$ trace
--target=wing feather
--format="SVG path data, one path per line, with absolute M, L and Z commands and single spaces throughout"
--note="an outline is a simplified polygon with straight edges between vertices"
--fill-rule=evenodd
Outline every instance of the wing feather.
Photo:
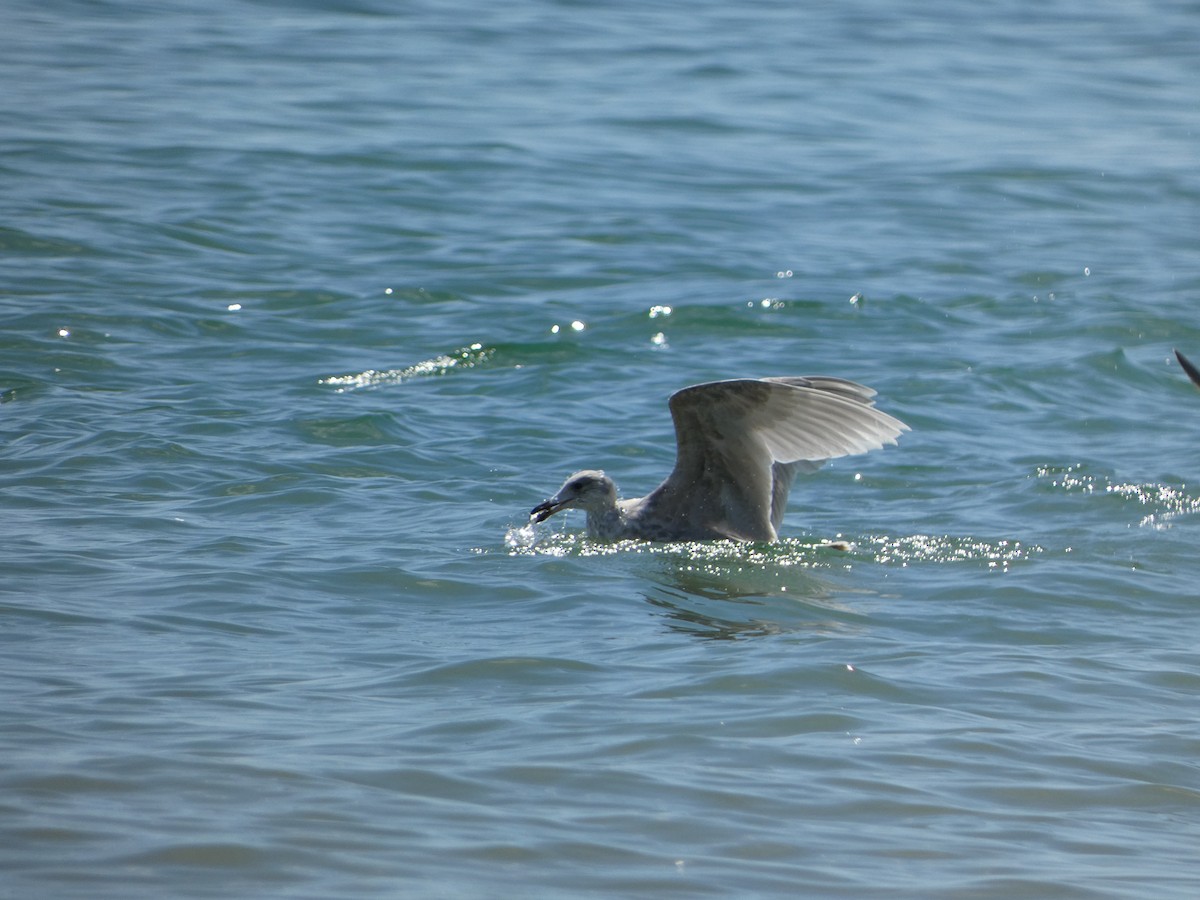
M 875 391 L 855 382 L 820 376 L 719 381 L 688 387 L 671 395 L 670 406 L 676 430 L 677 453 L 674 471 L 647 500 L 655 509 L 655 515 L 693 523 L 718 533 L 750 540 L 773 540 L 796 471 L 812 471 L 827 459 L 862 453 L 893 443 L 908 426 L 873 406 Z

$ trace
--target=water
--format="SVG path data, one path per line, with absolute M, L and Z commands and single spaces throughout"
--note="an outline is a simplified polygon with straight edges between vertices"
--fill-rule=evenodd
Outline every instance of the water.
M 1199 889 L 1200 798 L 1196 563 L 1200 397 L 1170 356 L 1174 346 L 1200 360 L 1199 10 L 1191 3 L 909 4 L 507 4 L 215 2 L 199 5 L 14 0 L 4 9 L 0 241 L 0 619 L 0 895 L 8 897 L 643 897 L 684 896 L 1193 898 Z M 708 378 L 811 373 L 847 376 L 878 388 L 881 406 L 914 426 L 895 449 L 837 462 L 797 486 L 779 545 L 592 545 L 575 515 L 527 531 L 526 512 L 579 466 L 603 466 L 631 496 L 652 488 L 672 464 L 668 393 Z

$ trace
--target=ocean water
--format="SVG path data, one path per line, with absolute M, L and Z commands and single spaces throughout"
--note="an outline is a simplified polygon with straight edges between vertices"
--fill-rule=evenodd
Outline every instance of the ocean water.
M 0 18 L 0 896 L 15 898 L 641 897 L 1192 898 L 1200 894 L 1200 567 L 1200 394 L 1174 362 L 1174 347 L 1200 360 L 1200 5 L 1179 0 L 1022 3 L 512 2 L 214 0 L 203 4 L 9 0 Z M 526 514 L 577 467 L 604 467 L 630 497 L 651 489 L 672 466 L 671 391 L 706 379 L 787 374 L 838 374 L 876 387 L 880 406 L 913 426 L 896 448 L 837 461 L 796 485 L 779 544 L 601 544 L 585 540 L 577 512 L 529 529 Z

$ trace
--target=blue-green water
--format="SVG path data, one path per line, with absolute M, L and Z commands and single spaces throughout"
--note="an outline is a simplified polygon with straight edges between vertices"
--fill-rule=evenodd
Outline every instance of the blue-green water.
M 218 2 L 187 4 L 14 1 L 0 13 L 0 693 L 0 895 L 7 897 L 635 897 L 1194 898 L 1200 890 L 1200 676 L 1196 542 L 1200 527 L 1200 395 L 1172 360 L 1173 346 L 1200 359 L 1200 9 L 1193 3 L 646 3 Z M 671 390 L 718 377 L 814 373 L 859 379 L 914 430 L 896 448 L 834 463 L 797 486 L 779 545 L 598 545 L 583 540 L 577 516 L 522 532 L 528 510 L 580 466 L 605 467 L 632 496 L 649 490 L 672 466 Z

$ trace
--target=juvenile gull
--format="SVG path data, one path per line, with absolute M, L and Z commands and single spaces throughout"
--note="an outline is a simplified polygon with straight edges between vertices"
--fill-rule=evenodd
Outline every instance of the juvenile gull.
M 834 377 L 812 376 L 727 380 L 691 386 L 674 393 L 669 400 L 676 436 L 676 463 L 669 477 L 645 498 L 618 500 L 615 482 L 600 470 L 582 470 L 569 477 L 557 494 L 534 508 L 529 517 L 539 523 L 563 509 L 578 508 L 586 511 L 588 536 L 604 540 L 632 538 L 661 541 L 723 539 L 775 541 L 795 474 L 815 472 L 827 459 L 866 452 L 893 443 L 909 426 L 873 407 L 874 390 L 854 382 Z

